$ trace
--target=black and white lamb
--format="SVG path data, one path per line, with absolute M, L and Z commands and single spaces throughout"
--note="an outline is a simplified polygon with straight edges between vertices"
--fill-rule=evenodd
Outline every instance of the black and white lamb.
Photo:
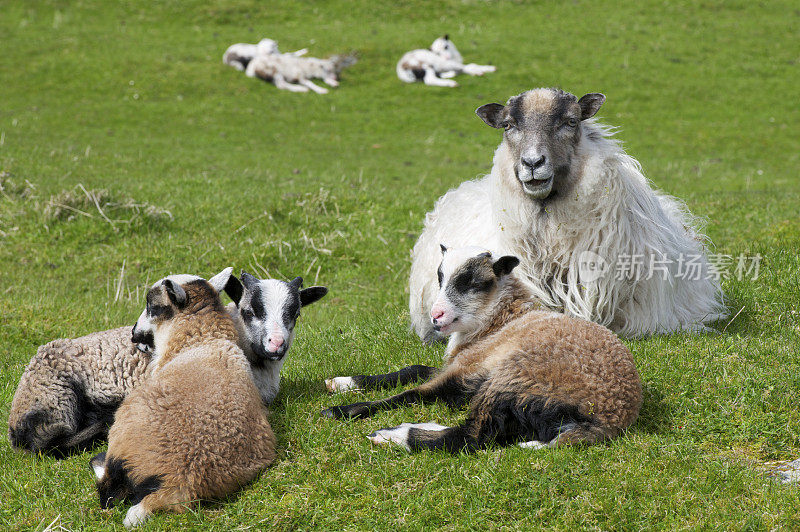
M 258 55 L 248 65 L 246 71 L 247 76 L 261 79 L 274 84 L 277 88 L 297 92 L 307 92 L 309 89 L 319 94 L 326 94 L 329 90 L 313 83 L 311 79 L 321 79 L 330 86 L 335 87 L 339 86 L 339 76 L 342 70 L 356 62 L 355 55 L 334 55 L 326 59 L 293 56 L 289 54 L 271 54 L 269 55 Z
M 452 78 L 458 74 L 462 73 L 474 76 L 479 76 L 497 70 L 493 65 L 464 64 L 462 57 L 452 41 L 446 35 L 435 40 L 429 49 L 417 49 L 405 53 L 397 64 L 396 71 L 398 78 L 402 81 L 408 83 L 422 81 L 427 85 L 451 87 L 459 86 Z

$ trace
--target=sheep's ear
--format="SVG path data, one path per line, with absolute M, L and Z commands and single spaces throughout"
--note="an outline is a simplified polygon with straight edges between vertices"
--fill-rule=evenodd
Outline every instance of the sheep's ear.
M 219 293 L 219 292 L 223 291 L 232 273 L 232 267 L 228 267 L 208 280 L 209 284 Z
M 187 295 L 184 289 L 178 284 L 167 278 L 163 283 L 170 301 L 179 308 L 181 308 L 185 306 L 187 302 Z
M 299 276 L 295 278 L 288 284 L 293 287 L 297 289 L 301 288 L 303 284 L 303 278 Z
M 444 244 L 440 244 L 440 248 L 443 256 L 447 251 L 447 247 Z
M 243 270 L 242 269 L 241 276 L 241 280 L 245 288 L 251 289 L 255 288 L 258 284 L 259 280 L 250 274 Z
M 304 289 L 300 291 L 300 296 L 301 306 L 304 307 L 309 305 L 319 300 L 328 293 L 328 289 L 323 286 L 315 286 Z
M 493 264 L 493 270 L 496 276 L 499 278 L 510 273 L 520 262 L 518 258 L 514 256 L 503 256 L 496 260 Z
M 580 98 L 578 103 L 581 109 L 581 120 L 585 120 L 594 116 L 605 101 L 606 97 L 600 93 L 589 93 Z
M 233 302 L 237 306 L 238 306 L 242 296 L 243 292 L 243 285 L 235 275 L 231 275 L 223 289 Z
M 497 103 L 490 103 L 477 108 L 476 113 L 485 123 L 494 128 L 499 128 L 501 129 L 505 127 L 504 120 L 504 114 L 505 106 Z

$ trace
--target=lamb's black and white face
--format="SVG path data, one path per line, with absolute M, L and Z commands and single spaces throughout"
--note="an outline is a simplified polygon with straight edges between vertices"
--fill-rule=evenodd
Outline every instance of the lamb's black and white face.
M 519 259 L 512 256 L 505 256 L 494 260 L 490 252 L 478 247 L 466 247 L 449 249 L 442 245 L 443 258 L 437 272 L 439 283 L 439 293 L 430 311 L 431 321 L 435 330 L 444 335 L 449 335 L 456 332 L 470 333 L 483 326 L 498 297 L 498 287 L 502 281 L 519 263 Z
M 533 199 L 543 200 L 556 195 L 566 196 L 571 186 L 570 176 L 577 174 L 572 171 L 576 152 L 581 139 L 581 122 L 595 115 L 605 100 L 605 96 L 599 93 L 589 93 L 578 99 L 574 95 L 557 89 L 544 88 L 531 90 L 510 98 L 505 106 L 496 103 L 486 104 L 475 111 L 488 125 L 505 130 L 504 137 L 514 163 L 514 173 L 524 192 Z
M 449 35 L 444 36 L 436 39 L 431 45 L 430 50 L 445 59 L 461 63 L 463 60 L 461 55 L 456 48 L 452 41 L 449 40 Z
M 289 283 L 274 279 L 260 280 L 246 272 L 242 272 L 241 279 L 243 286 L 241 297 L 237 303 L 247 341 L 253 353 L 261 359 L 272 361 L 281 360 L 289 349 L 294 338 L 296 322 L 300 314 L 301 308 L 317 301 L 327 293 L 327 288 L 318 286 L 302 289 L 303 278 L 297 277 Z
M 146 306 L 133 328 L 131 341 L 141 350 L 147 352 L 153 352 L 158 342 L 159 332 L 164 332 L 164 325 L 174 318 L 179 313 L 192 311 L 192 304 L 205 304 L 208 300 L 219 304 L 219 292 L 227 288 L 231 278 L 232 268 L 229 267 L 207 281 L 199 276 L 186 274 L 168 276 L 154 283 L 146 294 Z

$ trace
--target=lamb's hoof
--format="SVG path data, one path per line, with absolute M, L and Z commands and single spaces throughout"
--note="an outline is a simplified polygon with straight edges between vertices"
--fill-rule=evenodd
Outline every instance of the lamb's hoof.
M 137 526 L 147 520 L 148 514 L 146 510 L 142 507 L 141 503 L 133 506 L 127 511 L 126 516 L 123 521 L 123 525 L 129 529 Z
M 332 377 L 334 378 L 325 379 L 325 386 L 330 393 L 342 392 L 357 389 L 358 387 L 353 377 Z
M 334 413 L 333 408 L 329 408 L 322 411 L 321 410 L 321 415 L 328 418 L 333 419 L 335 419 L 340 416 L 338 416 Z

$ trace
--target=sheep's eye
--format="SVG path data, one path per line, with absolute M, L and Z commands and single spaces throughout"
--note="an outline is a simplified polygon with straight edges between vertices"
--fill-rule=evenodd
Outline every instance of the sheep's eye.
M 506 131 L 508 131 L 515 128 L 514 124 L 510 121 L 507 121 L 503 123 L 503 126 Z
M 577 119 L 573 118 L 570 118 L 566 123 L 569 127 L 573 128 L 577 126 L 578 122 Z

